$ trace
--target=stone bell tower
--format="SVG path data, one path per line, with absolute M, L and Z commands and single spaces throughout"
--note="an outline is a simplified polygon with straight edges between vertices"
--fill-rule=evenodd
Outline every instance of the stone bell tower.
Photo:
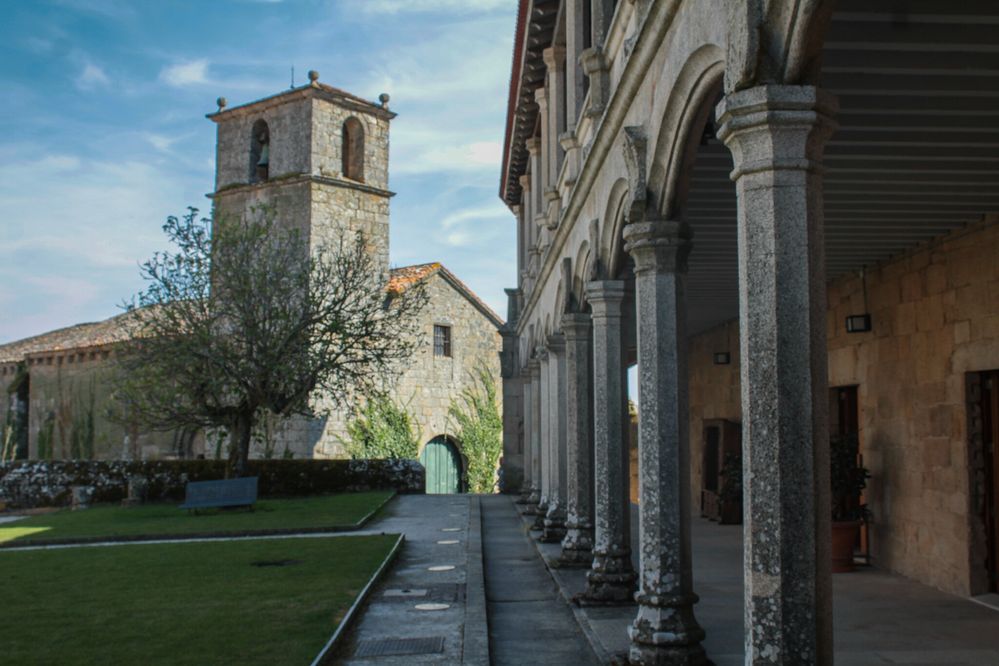
M 318 82 L 318 72 L 309 71 L 310 83 L 242 106 L 226 108 L 225 98 L 219 98 L 219 110 L 207 117 L 217 124 L 216 184 L 212 197 L 217 215 L 239 215 L 260 204 L 273 205 L 279 220 L 302 230 L 314 246 L 324 238 L 335 239 L 339 234 L 362 231 L 369 249 L 384 272 L 389 272 L 389 201 L 393 193 L 388 190 L 389 121 L 396 115 L 388 110 L 388 95 L 381 95 L 379 105 Z

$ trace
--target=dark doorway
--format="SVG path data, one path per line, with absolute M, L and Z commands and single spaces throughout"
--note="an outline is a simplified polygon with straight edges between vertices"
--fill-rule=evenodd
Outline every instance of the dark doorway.
M 721 419 L 704 420 L 702 467 L 701 515 L 706 518 L 728 524 L 736 524 L 741 522 L 741 503 L 738 497 L 729 497 L 726 491 L 726 473 L 733 474 L 733 467 L 741 467 L 741 425 L 737 422 Z M 741 497 L 741 480 L 737 484 Z
M 983 516 L 985 527 L 987 551 L 986 563 L 988 575 L 988 588 L 990 592 L 999 592 L 999 487 L 999 456 L 995 447 L 999 441 L 999 369 L 979 373 L 982 451 L 984 458 L 984 507 Z
M 859 429 L 858 391 L 858 386 L 843 386 L 830 389 L 831 396 L 830 415 L 830 434 L 840 436 L 858 435 Z

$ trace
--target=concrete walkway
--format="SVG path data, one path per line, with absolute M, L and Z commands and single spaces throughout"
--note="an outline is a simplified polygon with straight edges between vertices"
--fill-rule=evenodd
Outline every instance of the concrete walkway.
M 481 500 L 485 583 L 489 623 L 489 635 L 492 663 L 498 665 L 547 664 L 585 665 L 598 663 L 573 616 L 531 543 L 509 497 L 503 496 L 483 496 Z
M 366 528 L 389 533 L 405 534 L 405 543 L 393 567 L 372 592 L 361 614 L 336 653 L 337 664 L 472 664 L 488 666 L 489 661 L 480 549 L 481 539 L 478 497 L 465 495 L 399 495 Z
M 834 575 L 834 620 L 836 663 L 840 666 L 907 665 L 992 666 L 999 664 L 999 611 L 950 594 L 946 594 L 912 580 L 874 569 L 861 569 L 854 573 Z M 695 609 L 696 617 L 706 632 L 705 650 L 717 666 L 733 666 L 743 663 L 742 578 L 742 529 L 738 526 L 723 526 L 695 517 L 692 524 L 695 591 L 701 598 Z M 626 628 L 635 616 L 635 606 L 604 608 L 576 608 L 574 614 L 603 662 L 626 655 L 628 647 Z M 550 569 L 564 596 L 569 598 L 585 589 L 585 569 Z M 535 548 L 549 561 L 558 556 L 558 544 L 535 544 Z M 638 553 L 637 506 L 632 509 L 633 553 Z M 516 510 L 511 502 L 508 511 Z

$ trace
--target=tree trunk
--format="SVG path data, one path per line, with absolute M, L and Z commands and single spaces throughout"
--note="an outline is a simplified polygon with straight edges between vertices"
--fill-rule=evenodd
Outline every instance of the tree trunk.
M 238 415 L 230 428 L 230 444 L 229 459 L 227 467 L 227 478 L 239 478 L 245 475 L 247 462 L 252 435 L 254 411 Z

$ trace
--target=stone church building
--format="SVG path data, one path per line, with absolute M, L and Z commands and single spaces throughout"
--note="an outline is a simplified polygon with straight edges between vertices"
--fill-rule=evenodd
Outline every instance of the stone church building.
M 396 115 L 387 109 L 387 95 L 376 104 L 319 82 L 313 71 L 309 84 L 242 106 L 227 108 L 221 98 L 219 111 L 208 116 L 218 126 L 216 186 L 211 196 L 216 215 L 242 215 L 255 205 L 273 205 L 280 221 L 300 229 L 314 243 L 341 233 L 362 232 L 378 264 L 384 266 L 390 289 L 398 293 L 417 283 L 425 284 L 429 302 L 423 311 L 417 351 L 401 371 L 391 397 L 411 413 L 424 455 L 451 467 L 444 476 L 452 482 L 461 477 L 462 461 L 447 409 L 473 379 L 472 371 L 483 365 L 499 380 L 502 320 L 445 266 L 435 262 L 389 269 L 389 245 L 389 122 Z M 10 442 L 8 458 L 179 458 L 216 455 L 216 447 L 194 432 L 155 433 L 114 424 L 106 418 L 111 398 L 104 387 L 116 346 L 127 340 L 127 313 L 102 322 L 78 325 L 0 346 L 0 381 L 7 390 L 0 406 L 0 420 L 18 440 Z M 345 455 L 340 439 L 352 414 L 337 412 L 320 419 L 297 418 L 266 431 L 251 456 L 334 457 Z
M 588 567 L 584 604 L 637 602 L 633 622 L 618 629 L 629 637 L 632 664 L 705 664 L 704 639 L 692 570 L 691 523 L 716 508 L 719 468 L 724 452 L 741 456 L 745 664 L 832 664 L 830 441 L 852 436 L 871 475 L 862 498 L 870 513 L 853 553 L 875 566 L 964 597 L 999 592 L 999 160 L 996 143 L 999 4 L 992 2 L 818 0 L 519 0 L 499 196 L 516 216 L 518 265 L 504 338 L 505 463 L 510 475 L 524 473 L 523 500 L 543 541 L 561 543 L 560 563 Z M 630 523 L 628 397 L 637 403 L 638 523 Z M 638 394 L 628 396 L 627 370 L 637 366 Z

